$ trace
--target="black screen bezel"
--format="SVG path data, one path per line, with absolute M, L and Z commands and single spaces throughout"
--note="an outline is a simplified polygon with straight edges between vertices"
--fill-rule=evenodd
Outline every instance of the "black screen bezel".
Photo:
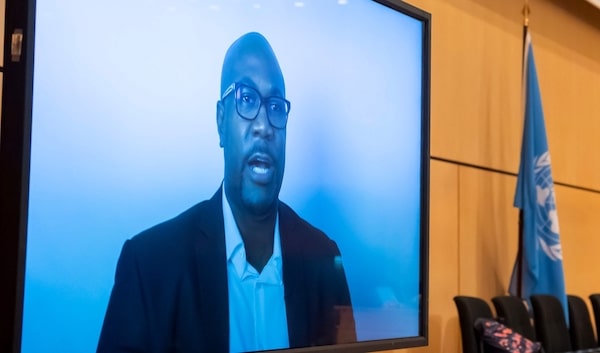
M 25 261 L 27 238 L 27 228 L 32 107 L 34 64 L 35 0 L 6 0 L 2 105 L 0 141 L 0 279 L 3 288 L 0 292 L 0 352 L 20 352 L 23 305 Z M 431 14 L 399 0 L 373 0 L 418 20 L 423 25 L 422 46 L 422 101 L 421 190 L 420 289 L 421 299 L 419 336 L 360 342 L 349 344 L 284 350 L 291 352 L 365 352 L 424 346 L 428 343 L 428 295 L 429 211 L 430 106 Z M 11 41 L 13 33 L 23 32 L 23 43 L 20 57 L 11 56 Z

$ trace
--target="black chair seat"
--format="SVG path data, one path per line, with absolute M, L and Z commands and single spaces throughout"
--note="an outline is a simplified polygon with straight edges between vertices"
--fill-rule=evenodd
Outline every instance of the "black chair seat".
M 494 318 L 489 304 L 481 298 L 468 296 L 456 296 L 454 299 L 458 312 L 462 341 L 463 353 L 481 353 L 481 340 L 475 328 L 475 321 L 480 318 Z
M 570 333 L 567 325 L 563 308 L 559 299 L 551 295 L 534 295 L 530 297 L 533 311 L 534 325 L 537 339 L 542 343 L 545 353 L 559 353 L 568 352 L 573 350 L 570 338 Z
M 573 295 L 567 295 L 568 302 L 570 339 L 574 350 L 585 350 L 594 349 L 598 347 L 595 336 L 593 326 L 588 308 L 585 302 L 581 297 Z

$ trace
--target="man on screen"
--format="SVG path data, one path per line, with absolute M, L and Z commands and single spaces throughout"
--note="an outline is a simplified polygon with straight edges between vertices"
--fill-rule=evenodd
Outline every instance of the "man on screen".
M 233 43 L 226 53 L 221 74 L 221 98 L 215 107 L 219 139 L 224 155 L 224 177 L 222 185 L 210 200 L 203 201 L 174 218 L 151 228 L 125 242 L 118 262 L 115 279 L 98 346 L 98 352 L 238 352 L 352 342 L 356 339 L 350 296 L 338 248 L 324 233 L 309 224 L 278 198 L 283 179 L 285 160 L 286 128 L 290 104 L 285 98 L 284 78 L 271 46 L 260 33 L 247 33 Z

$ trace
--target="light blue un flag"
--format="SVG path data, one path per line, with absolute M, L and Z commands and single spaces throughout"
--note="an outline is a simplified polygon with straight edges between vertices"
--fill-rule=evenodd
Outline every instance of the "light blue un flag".
M 563 268 L 562 250 L 559 235 L 559 229 L 551 167 L 551 163 L 546 134 L 541 99 L 530 36 L 527 31 L 525 38 L 523 75 L 524 113 L 524 125 L 520 165 L 514 202 L 514 206 L 522 210 L 522 233 L 521 264 L 516 263 L 513 270 L 509 292 L 526 299 L 535 294 L 552 294 L 561 300 L 566 316 L 568 313 Z M 518 293 L 519 266 L 521 266 L 521 293 Z

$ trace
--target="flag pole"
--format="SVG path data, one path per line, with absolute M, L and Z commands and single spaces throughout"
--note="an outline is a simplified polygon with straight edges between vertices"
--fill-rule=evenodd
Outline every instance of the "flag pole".
M 525 0 L 525 4 L 523 8 L 524 23 L 524 27 L 525 29 L 528 27 L 529 17 L 530 12 L 529 1 L 527 0 Z
M 521 298 L 523 298 L 522 282 L 523 276 L 523 266 L 524 268 L 523 259 L 524 240 L 523 235 L 523 209 L 519 209 L 518 234 L 518 241 L 517 262 L 518 266 L 517 271 L 517 295 Z M 525 52 L 526 38 L 528 29 L 530 9 L 529 6 L 529 1 L 525 0 L 525 4 L 522 11 L 523 17 L 523 27 L 522 50 L 522 58 L 524 59 L 525 56 Z M 523 59 L 522 66 L 522 78 L 524 81 L 524 61 Z M 525 117 L 523 109 L 523 117 Z

